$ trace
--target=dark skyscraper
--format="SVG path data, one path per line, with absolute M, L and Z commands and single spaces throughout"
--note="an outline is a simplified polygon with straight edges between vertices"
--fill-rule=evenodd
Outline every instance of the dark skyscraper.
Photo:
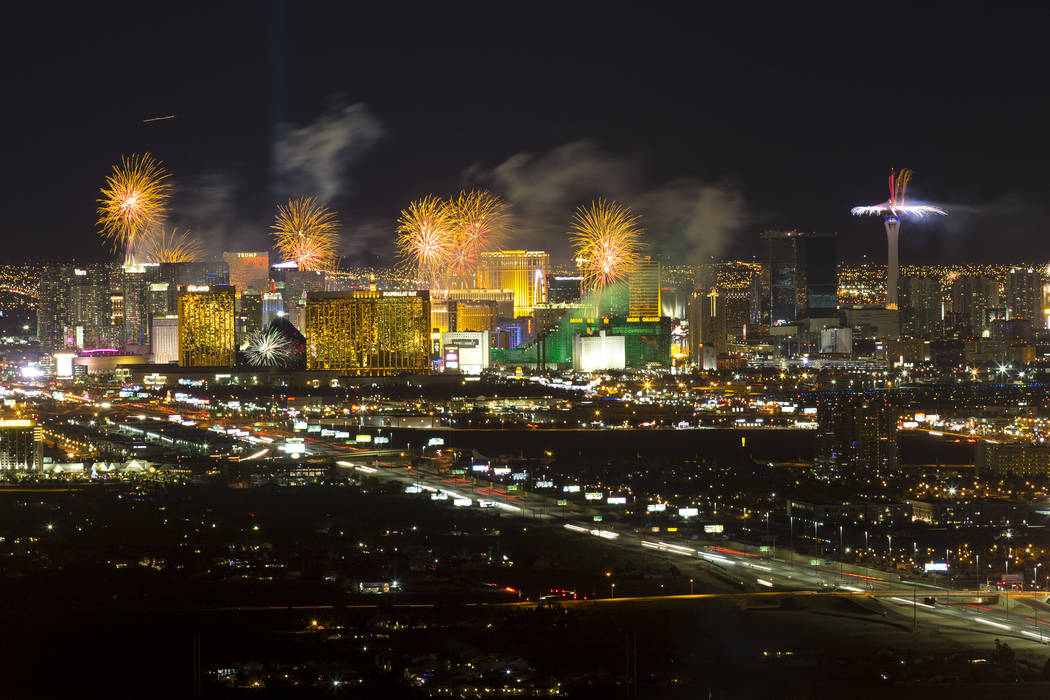
M 570 276 L 547 274 L 548 300 L 551 303 L 572 303 L 580 300 L 582 296 L 583 277 L 576 275 Z
M 806 233 L 795 231 L 774 231 L 761 234 L 769 241 L 770 325 L 789 325 L 803 318 L 819 318 L 834 315 L 837 309 L 837 239 L 835 234 Z
M 822 318 L 835 315 L 837 311 L 838 265 L 837 234 L 807 233 L 796 239 L 799 253 L 799 267 L 801 271 L 800 286 L 805 296 L 805 316 L 811 318 Z

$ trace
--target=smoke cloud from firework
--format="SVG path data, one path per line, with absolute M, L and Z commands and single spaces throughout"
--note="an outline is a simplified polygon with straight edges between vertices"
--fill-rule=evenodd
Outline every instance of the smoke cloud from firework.
M 283 199 L 286 194 L 316 196 L 323 201 L 330 202 L 346 194 L 349 187 L 349 167 L 384 135 L 384 129 L 365 104 L 358 103 L 327 112 L 308 125 L 300 127 L 283 126 L 281 137 L 275 145 L 275 166 L 279 189 L 278 196 Z
M 233 178 L 227 174 L 214 173 L 184 180 L 176 179 L 169 215 L 168 222 L 180 229 L 192 229 L 209 255 L 218 257 L 223 251 L 236 250 L 265 250 L 270 244 L 266 232 L 268 222 L 262 221 L 257 223 L 242 220 L 239 216 L 238 193 Z
M 644 217 L 648 233 L 646 237 L 647 248 L 692 264 L 724 253 L 730 240 L 748 221 L 744 199 L 734 188 L 717 184 L 705 184 L 692 179 L 680 179 L 651 186 L 644 181 L 641 164 L 631 159 L 607 154 L 589 141 L 576 141 L 539 155 L 519 153 L 489 170 L 476 165 L 466 172 L 467 181 L 483 184 L 504 195 L 512 205 L 518 225 L 512 240 L 514 246 L 547 249 L 557 257 L 567 256 L 564 233 L 577 205 L 598 197 L 616 200 Z
M 329 110 L 303 126 L 283 125 L 279 139 L 274 145 L 274 177 L 277 190 L 277 201 L 286 201 L 289 195 L 315 196 L 334 205 L 340 204 L 351 189 L 352 165 L 386 133 L 383 126 L 366 105 L 359 103 Z M 217 255 L 226 250 L 263 250 L 271 247 L 267 232 L 269 223 L 265 214 L 260 214 L 262 201 L 256 197 L 251 174 L 230 171 L 183 178 L 177 176 L 168 221 L 178 227 L 195 231 L 210 254 Z M 351 259 L 374 262 L 369 252 L 388 244 L 389 224 L 385 217 L 374 216 L 367 218 L 354 218 L 347 226 L 341 252 Z M 270 201 L 265 202 L 265 211 L 269 210 Z

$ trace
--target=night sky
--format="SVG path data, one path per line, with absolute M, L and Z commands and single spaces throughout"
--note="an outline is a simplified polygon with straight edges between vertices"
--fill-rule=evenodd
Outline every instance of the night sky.
M 103 259 L 106 254 L 95 232 L 95 199 L 107 173 L 121 155 L 148 150 L 168 164 L 177 190 L 170 222 L 192 228 L 215 249 L 264 247 L 277 199 L 292 194 L 320 195 L 338 210 L 344 222 L 344 253 L 353 262 L 389 261 L 393 222 L 408 200 L 426 193 L 450 194 L 465 186 L 488 185 L 515 204 L 521 246 L 548 246 L 558 259 L 566 258 L 563 229 L 574 207 L 597 195 L 612 196 L 644 215 L 651 249 L 695 263 L 711 255 L 759 255 L 759 230 L 785 228 L 839 232 L 843 259 L 885 259 L 880 221 L 849 217 L 850 206 L 884 201 L 889 166 L 914 168 L 913 196 L 951 209 L 949 220 L 902 226 L 902 262 L 1035 261 L 1050 259 L 1048 142 L 1050 105 L 1045 17 L 1011 12 L 1006 4 L 972 11 L 957 3 L 924 12 L 899 4 L 843 7 L 829 14 L 790 12 L 791 3 L 720 8 L 615 4 L 429 3 L 423 12 L 398 4 L 278 2 L 41 5 L 7 12 L 0 36 L 4 67 L 2 230 L 6 244 L 0 262 L 58 258 Z M 169 113 L 176 119 L 146 124 L 141 120 Z

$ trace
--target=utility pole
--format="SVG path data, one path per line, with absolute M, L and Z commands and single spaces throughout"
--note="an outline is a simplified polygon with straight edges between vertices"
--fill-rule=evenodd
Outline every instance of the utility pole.
M 200 655 L 200 634 L 194 634 L 192 638 L 192 655 L 193 677 L 193 698 L 201 698 L 201 678 Z

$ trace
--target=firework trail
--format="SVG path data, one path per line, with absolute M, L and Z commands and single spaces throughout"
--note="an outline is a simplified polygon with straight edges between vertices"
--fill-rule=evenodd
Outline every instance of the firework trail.
M 454 278 L 472 283 L 480 253 L 496 248 L 508 232 L 510 220 L 507 204 L 499 197 L 483 190 L 474 190 L 469 192 L 463 191 L 447 205 L 453 240 L 449 271 Z
M 275 367 L 282 366 L 292 359 L 293 355 L 292 343 L 279 331 L 270 329 L 256 332 L 249 337 L 246 343 L 244 351 L 250 364 L 257 367 Z
M 337 256 L 339 222 L 336 214 L 314 198 L 290 199 L 287 204 L 279 207 L 273 228 L 276 246 L 281 256 L 287 261 L 296 261 L 300 270 L 328 270 L 334 267 Z
M 139 237 L 137 255 L 143 262 L 160 263 L 172 263 L 195 262 L 204 258 L 202 243 L 187 231 L 178 234 L 177 229 L 166 229 L 162 226 L 158 226 Z
M 106 184 L 101 190 L 98 211 L 98 225 L 102 236 L 109 241 L 115 252 L 124 250 L 126 261 L 134 263 L 134 250 L 137 237 L 151 229 L 163 219 L 166 205 L 171 193 L 171 188 L 167 181 L 169 176 L 162 163 L 154 160 L 150 153 L 122 158 L 120 164 L 114 166 L 113 172 L 106 180 Z
M 862 216 L 870 215 L 881 216 L 907 216 L 915 218 L 924 218 L 931 215 L 947 215 L 947 211 L 934 206 L 922 204 L 905 204 L 905 194 L 913 174 L 912 170 L 905 168 L 898 173 L 891 169 L 889 180 L 889 200 L 881 204 L 855 207 L 850 210 L 853 215 Z
M 425 284 L 435 286 L 449 275 L 449 264 L 454 259 L 455 233 L 454 223 L 450 215 L 451 208 L 438 197 L 427 195 L 422 199 L 411 202 L 408 208 L 402 211 L 397 226 L 396 246 L 399 259 Z
M 599 200 L 586 207 L 578 207 L 569 230 L 570 242 L 584 278 L 585 287 L 598 292 L 624 278 L 635 264 L 642 246 L 643 229 L 638 224 L 639 217 L 632 214 L 630 210 L 611 201 Z

